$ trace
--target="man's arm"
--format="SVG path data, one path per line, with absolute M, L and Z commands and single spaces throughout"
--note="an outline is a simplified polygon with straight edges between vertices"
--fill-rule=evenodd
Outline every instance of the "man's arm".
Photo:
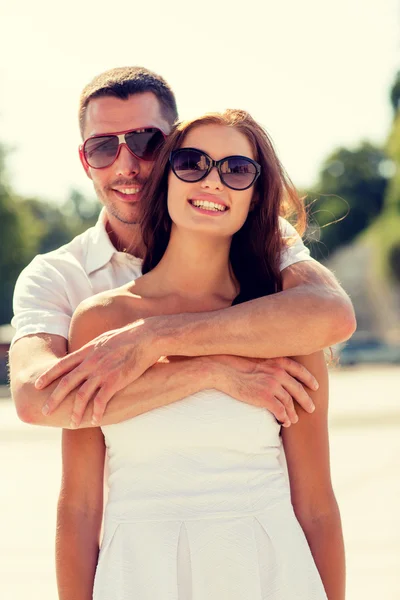
M 315 261 L 303 261 L 287 267 L 282 273 L 283 279 L 283 291 L 222 310 L 206 313 L 187 314 L 165 317 L 162 324 L 155 324 L 155 337 L 161 350 L 165 348 L 166 353 L 191 356 L 214 354 L 231 354 L 243 356 L 271 358 L 284 356 L 307 355 L 348 339 L 354 332 L 356 325 L 354 311 L 350 300 L 330 271 Z
M 312 403 L 301 382 L 306 386 L 313 387 L 313 377 L 297 363 L 288 359 L 270 360 L 253 362 L 245 359 L 230 357 L 199 357 L 157 363 L 147 370 L 142 376 L 114 395 L 112 402 L 102 405 L 97 413 L 98 421 L 105 425 L 120 422 L 174 402 L 204 389 L 215 388 L 228 393 L 240 401 L 269 409 L 277 419 L 286 425 L 298 421 L 292 400 L 299 402 L 307 410 L 312 410 Z M 18 339 L 10 352 L 11 378 L 11 391 L 20 419 L 27 423 L 72 429 L 77 426 L 84 428 L 96 426 L 92 421 L 94 409 L 92 398 L 87 405 L 84 396 L 77 398 L 76 390 L 68 393 L 63 401 L 48 415 L 43 414 L 42 409 L 58 386 L 59 379 L 43 390 L 37 390 L 34 384 L 39 373 L 56 362 L 66 352 L 67 342 L 63 337 L 44 334 L 38 334 Z
M 69 393 L 63 403 L 53 412 L 46 417 L 41 410 L 60 381 L 58 380 L 44 390 L 36 389 L 34 383 L 40 373 L 45 369 L 56 363 L 58 359 L 66 354 L 67 342 L 63 337 L 45 334 L 38 334 L 21 338 L 15 342 L 10 352 L 10 383 L 12 396 L 14 400 L 19 418 L 26 423 L 73 429 L 75 424 L 71 422 L 76 396 L 75 391 Z M 109 405 L 102 421 L 104 425 L 116 423 L 178 400 L 218 383 L 217 371 L 222 379 L 224 372 L 222 368 L 206 359 L 200 359 L 169 363 L 158 363 L 152 367 L 140 378 L 114 396 L 113 401 Z M 93 402 L 88 403 L 79 426 L 84 427 L 92 427 Z M 286 418 L 286 411 L 282 405 L 281 417 Z M 81 408 L 78 401 L 77 410 Z
M 42 374 L 35 385 L 41 390 L 59 378 L 60 385 L 55 388 L 52 400 L 56 405 L 63 401 L 68 391 L 80 387 L 84 381 L 96 379 L 99 388 L 103 390 L 101 402 L 103 407 L 118 392 L 141 375 L 162 356 L 200 356 L 224 354 L 252 357 L 272 358 L 297 355 L 307 355 L 349 338 L 355 330 L 356 324 L 353 307 L 349 298 L 330 271 L 315 261 L 302 261 L 288 267 L 283 271 L 283 291 L 218 311 L 159 316 L 137 321 L 119 330 L 108 332 L 99 336 L 78 351 L 64 358 Z M 81 401 L 86 404 L 90 398 L 87 394 Z

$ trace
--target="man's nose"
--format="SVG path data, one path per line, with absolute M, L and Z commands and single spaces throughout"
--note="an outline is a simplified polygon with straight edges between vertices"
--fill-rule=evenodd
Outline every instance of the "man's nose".
M 121 144 L 118 156 L 115 162 L 116 171 L 118 175 L 128 175 L 135 174 L 140 172 L 140 162 L 138 158 L 131 153 L 125 144 Z
M 213 167 L 206 177 L 201 181 L 202 187 L 206 188 L 219 189 L 224 186 L 223 185 L 220 176 L 216 167 Z

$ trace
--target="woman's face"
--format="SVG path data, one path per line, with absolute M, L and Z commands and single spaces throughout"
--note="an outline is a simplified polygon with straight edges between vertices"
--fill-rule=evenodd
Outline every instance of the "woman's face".
M 247 218 L 254 191 L 254 185 L 245 190 L 233 190 L 226 186 L 221 180 L 217 170 L 214 166 L 205 178 L 197 182 L 185 182 L 179 179 L 171 170 L 168 180 L 168 210 L 174 226 L 220 237 L 232 237 L 243 225 Z M 189 132 L 184 139 L 181 148 L 194 148 L 204 152 L 216 161 L 229 156 L 240 155 L 255 160 L 251 144 L 245 135 L 235 128 L 222 125 L 207 124 L 196 127 Z

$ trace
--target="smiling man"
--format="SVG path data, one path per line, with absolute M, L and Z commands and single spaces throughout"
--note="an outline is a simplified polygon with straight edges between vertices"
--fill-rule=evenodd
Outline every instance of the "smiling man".
M 80 150 L 81 162 L 87 174 L 92 181 L 99 200 L 106 207 L 107 213 L 108 232 L 114 245 L 118 248 L 129 246 L 132 254 L 139 256 L 142 254 L 140 233 L 138 226 L 141 192 L 144 185 L 150 175 L 153 164 L 153 153 L 148 152 L 144 159 L 139 157 L 141 144 L 146 143 L 145 149 L 157 147 L 163 139 L 163 135 L 168 133 L 177 115 L 171 100 L 171 106 L 163 112 L 161 102 L 154 92 L 147 91 L 130 95 L 126 100 L 108 95 L 97 95 L 89 101 L 83 114 L 82 131 L 85 141 Z M 110 132 L 118 132 L 126 146 L 119 145 L 116 136 L 106 136 Z M 128 149 L 129 145 L 136 150 L 136 155 Z
M 292 243 L 281 257 L 282 292 L 218 311 L 154 317 L 135 322 L 126 327 L 103 334 L 76 352 L 66 355 L 69 325 L 73 312 L 82 301 L 99 292 L 125 284 L 139 276 L 144 249 L 138 224 L 142 187 L 150 176 L 158 145 L 170 131 L 177 117 L 175 98 L 168 84 L 159 76 L 143 68 L 116 68 L 95 78 L 82 92 L 79 115 L 83 143 L 80 149 L 81 162 L 104 207 L 97 224 L 58 250 L 36 257 L 21 274 L 15 289 L 13 326 L 17 329 L 10 353 L 11 388 L 19 417 L 25 422 L 66 428 L 87 427 L 118 422 L 178 400 L 202 389 L 221 386 L 221 381 L 229 379 L 233 395 L 240 401 L 267 407 L 286 427 L 297 421 L 293 400 L 311 413 L 313 406 L 305 388 L 318 385 L 301 365 L 287 357 L 311 353 L 349 338 L 355 329 L 355 318 L 351 302 L 331 273 L 312 258 L 293 228 L 282 219 L 283 236 L 292 237 Z M 170 363 L 159 361 L 161 356 L 183 357 Z M 240 359 L 236 356 L 250 357 L 259 361 Z

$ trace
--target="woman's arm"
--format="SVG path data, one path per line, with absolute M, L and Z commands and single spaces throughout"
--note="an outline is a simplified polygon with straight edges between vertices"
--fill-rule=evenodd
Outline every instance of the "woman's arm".
M 99 549 L 99 542 L 103 511 L 103 498 L 105 447 L 103 434 L 100 427 L 75 431 L 63 430 L 62 439 L 62 481 L 58 504 L 56 544 L 56 565 L 59 600 L 92 600 L 94 579 Z M 72 330 L 69 341 L 69 350 L 74 351 L 86 343 L 92 334 L 88 325 L 84 328 L 77 326 Z
M 62 482 L 57 512 L 56 557 L 56 568 L 59 600 L 92 600 L 94 578 L 98 557 L 103 508 L 103 481 L 105 448 L 103 435 L 99 427 L 75 431 L 63 430 L 62 437 L 62 449 L 63 461 Z
M 282 430 L 282 434 L 289 474 L 292 502 L 297 518 L 305 534 L 325 588 L 329 600 L 345 600 L 345 557 L 340 514 L 331 483 L 328 433 L 328 373 L 323 351 L 306 356 L 299 356 L 294 358 L 303 364 L 319 381 L 320 386 L 318 391 L 310 393 L 316 407 L 315 413 L 307 414 L 300 407 L 298 411 L 299 421 L 294 427 Z

